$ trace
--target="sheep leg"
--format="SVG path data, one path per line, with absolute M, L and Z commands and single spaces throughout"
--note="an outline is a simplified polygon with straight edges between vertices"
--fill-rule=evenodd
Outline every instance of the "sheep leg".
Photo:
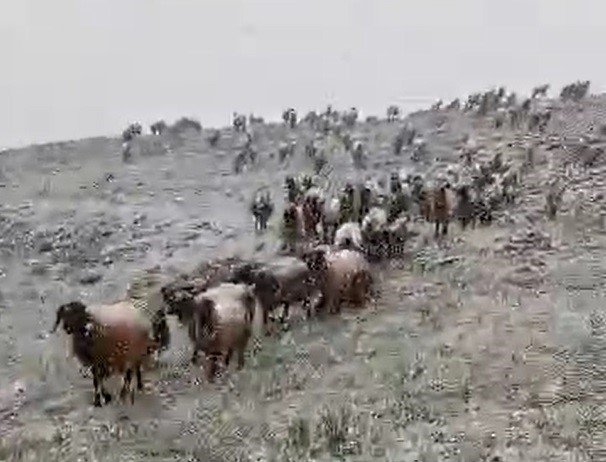
M 224 362 L 226 370 L 229 366 L 230 361 L 233 353 L 233 349 L 231 348 L 229 348 L 224 358 Z
M 263 325 L 266 337 L 270 335 L 269 322 L 269 308 L 265 306 L 263 308 Z
M 303 301 L 303 305 L 302 305 L 306 313 L 306 319 L 308 319 L 308 321 L 311 317 L 311 302 L 310 297 L 305 297 L 305 298 Z
M 206 372 L 207 378 L 207 380 L 211 383 L 213 383 L 215 379 L 217 368 L 217 359 L 215 355 L 209 356 L 207 355 L 205 359 L 206 359 L 204 367 Z
M 283 310 L 280 318 L 280 322 L 282 323 L 286 322 L 284 321 L 289 318 L 289 307 L 290 303 L 288 302 L 284 302 L 283 305 Z
M 93 374 L 94 396 L 94 406 L 97 407 L 101 407 L 101 401 L 100 384 L 100 380 L 98 372 L 96 369 L 93 369 Z
M 436 239 L 439 235 L 439 229 L 440 225 L 439 220 L 436 220 L 435 222 L 435 226 L 434 237 L 436 237 Z
M 194 349 L 191 360 L 192 364 L 195 365 L 198 363 L 199 354 L 197 349 L 195 347 Z
M 103 384 L 103 379 L 107 376 L 107 372 L 102 368 L 98 367 L 94 367 L 93 370 L 94 399 L 94 407 L 101 407 L 101 397 L 102 395 L 106 404 L 110 403 L 112 399 L 111 394 L 108 393 Z
M 245 345 L 243 345 L 238 348 L 237 355 L 238 356 L 237 361 L 237 370 L 241 370 L 244 366 L 245 362 L 245 357 L 244 352 L 245 354 Z
M 120 397 L 123 401 L 125 400 L 127 395 L 131 389 L 132 381 L 132 370 L 130 367 L 128 370 L 127 368 L 125 375 L 123 379 L 123 386 L 120 392 Z M 133 397 L 131 397 L 131 401 L 135 401 Z
M 445 220 L 442 224 L 442 233 L 444 236 L 447 235 L 448 231 L 448 224 L 449 224 L 448 220 Z
M 143 389 L 142 374 L 140 365 L 138 365 L 136 369 L 136 372 L 137 388 L 140 391 L 144 390 Z

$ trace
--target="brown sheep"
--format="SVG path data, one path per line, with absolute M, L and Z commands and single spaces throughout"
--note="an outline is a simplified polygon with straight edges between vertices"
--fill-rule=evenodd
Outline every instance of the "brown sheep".
M 446 235 L 448 231 L 448 226 L 453 210 L 453 206 L 455 202 L 449 185 L 443 185 L 436 188 L 427 190 L 423 195 L 421 205 L 421 212 L 423 217 L 428 221 L 435 223 L 435 235 L 437 238 L 440 234 L 440 225 L 442 225 L 442 235 Z
M 193 313 L 189 328 L 189 335 L 194 347 L 193 364 L 197 363 L 198 352 L 203 351 L 205 358 L 204 369 L 210 382 L 214 380 L 220 359 L 227 370 L 233 352 L 236 351 L 238 358 L 238 370 L 244 366 L 244 353 L 251 335 L 255 308 L 255 299 L 251 288 L 243 284 L 223 283 L 196 296 L 192 302 Z
M 253 290 L 260 304 L 263 314 L 263 325 L 268 335 L 268 328 L 269 314 L 275 310 L 280 304 L 284 307 L 280 319 L 282 323 L 288 318 L 290 305 L 294 303 L 302 303 L 309 319 L 311 312 L 311 299 L 318 289 L 315 279 L 304 262 L 294 257 L 279 257 L 273 259 L 271 263 L 256 269 L 251 267 L 240 272 L 231 282 L 248 284 L 253 286 Z
M 131 403 L 134 403 L 134 392 L 131 388 L 132 373 L 136 371 L 137 389 L 142 390 L 141 367 L 149 356 L 165 341 L 160 335 L 167 323 L 164 318 L 160 317 L 151 321 L 131 303 L 126 301 L 105 305 L 88 307 L 78 300 L 58 306 L 53 333 L 62 322 L 64 331 L 71 336 L 73 352 L 84 367 L 92 367 L 94 391 L 94 406 L 101 406 L 101 394 L 107 404 L 113 399 L 103 386 L 104 379 L 116 374 L 124 374 L 124 384 L 120 393 L 122 400 L 131 390 Z
M 367 301 L 373 282 L 369 264 L 363 254 L 357 251 L 346 249 L 334 251 L 317 248 L 305 253 L 304 259 L 319 283 L 321 295 L 321 299 L 316 308 L 328 307 L 330 313 L 339 312 L 343 301 L 347 301 L 356 306 L 362 306 Z

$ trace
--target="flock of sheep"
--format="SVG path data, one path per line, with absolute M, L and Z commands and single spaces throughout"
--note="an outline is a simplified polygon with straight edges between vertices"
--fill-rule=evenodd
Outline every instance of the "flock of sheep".
M 450 221 L 457 220 L 463 230 L 468 226 L 490 225 L 494 213 L 514 203 L 523 172 L 522 166 L 503 160 L 501 152 L 497 152 L 487 161 L 477 161 L 477 148 L 462 140 L 459 161 L 430 180 L 421 174 L 391 173 L 387 182 L 380 179 L 362 184 L 346 183 L 339 193 L 331 198 L 314 176 L 285 177 L 286 200 L 282 215 L 282 250 L 269 261 L 256 261 L 232 257 L 204 262 L 190 274 L 181 275 L 160 289 L 163 306 L 156 312 L 148 313 L 130 302 L 122 301 L 102 306 L 87 306 L 76 300 L 58 307 L 54 331 L 60 324 L 71 337 L 74 352 L 82 364 L 92 368 L 95 406 L 112 399 L 102 383 L 111 375 L 120 374 L 125 378 L 120 397 L 134 399 L 131 376 L 136 375 L 138 389 L 142 388 L 141 373 L 152 356 L 169 347 L 171 337 L 166 316 L 176 316 L 186 329 L 193 347 L 192 363 L 197 364 L 202 353 L 203 367 L 209 382 L 229 366 L 232 355 L 236 352 L 238 368 L 242 368 L 258 306 L 266 335 L 270 335 L 275 321 L 286 322 L 292 305 L 300 306 L 307 317 L 320 313 L 338 313 L 345 302 L 360 307 L 375 299 L 373 266 L 376 262 L 400 256 L 407 243 L 418 234 L 422 222 L 431 222 L 435 228 L 435 239 L 447 235 Z M 440 100 L 432 110 L 475 111 L 479 116 L 491 115 L 496 120 L 504 114 L 509 114 L 512 128 L 518 128 L 523 121 L 527 130 L 544 130 L 546 115 L 531 111 L 530 99 L 518 104 L 515 95 L 502 88 L 470 96 L 462 107 L 458 99 L 443 108 Z M 355 108 L 340 113 L 329 106 L 322 114 L 311 112 L 299 122 L 295 108 L 285 109 L 282 119 L 287 127 L 294 128 L 301 123 L 309 124 L 318 134 L 331 134 L 341 140 L 357 168 L 364 168 L 365 147 L 358 141 L 353 143 L 349 130 L 357 124 L 358 112 Z M 395 136 L 393 155 L 399 155 L 408 148 L 413 160 L 426 156 L 422 135 L 407 123 Z M 263 232 L 275 208 L 270 195 L 266 192 L 254 198 L 250 208 L 258 231 Z M 183 118 L 171 127 L 160 121 L 150 128 L 155 135 L 185 127 L 201 131 L 199 123 Z M 588 82 L 576 82 L 562 90 L 562 99 L 583 97 L 588 91 Z M 233 129 L 247 134 L 247 123 L 264 123 L 261 119 L 234 113 Z M 547 193 L 548 213 L 553 217 L 562 190 Z M 143 132 L 140 124 L 133 124 L 123 132 L 125 144 Z M 312 142 L 305 147 L 305 154 L 312 159 L 322 158 L 322 151 Z M 397 106 L 390 106 L 386 113 L 388 122 L 398 122 L 401 113 Z M 254 162 L 252 140 L 249 136 L 242 163 Z M 549 85 L 534 88 L 531 99 L 546 95 Z M 219 136 L 217 131 L 207 140 L 213 146 Z M 529 150 L 526 165 L 532 164 L 532 154 Z M 280 154 L 281 161 L 293 153 Z

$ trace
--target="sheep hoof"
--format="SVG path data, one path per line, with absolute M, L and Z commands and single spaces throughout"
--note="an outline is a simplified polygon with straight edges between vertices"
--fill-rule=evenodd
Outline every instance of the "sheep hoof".
M 100 407 L 102 406 L 101 402 L 101 398 L 100 395 L 96 395 L 94 399 L 94 407 Z
M 110 403 L 112 401 L 112 397 L 111 394 L 107 393 L 104 393 L 103 396 L 104 399 L 106 404 Z

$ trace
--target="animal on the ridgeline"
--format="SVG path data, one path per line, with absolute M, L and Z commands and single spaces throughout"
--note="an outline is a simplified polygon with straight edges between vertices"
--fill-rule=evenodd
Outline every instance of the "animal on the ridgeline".
M 202 128 L 201 123 L 197 120 L 187 117 L 182 117 L 174 123 L 171 127 L 171 133 L 183 133 L 191 130 L 201 134 Z
M 459 98 L 456 98 L 447 105 L 446 108 L 448 110 L 460 110 L 461 106 L 461 103 Z
M 113 398 L 104 387 L 104 381 L 113 375 L 122 374 L 125 379 L 120 394 L 124 400 L 130 391 L 131 404 L 134 402 L 134 390 L 131 386 L 132 376 L 136 373 L 137 387 L 140 391 L 143 387 L 141 371 L 147 360 L 156 350 L 168 346 L 168 330 L 163 311 L 155 313 L 151 319 L 129 302 L 123 301 L 107 305 L 87 306 L 78 300 L 58 306 L 53 332 L 62 324 L 64 331 L 71 336 L 73 352 L 83 366 L 92 368 L 94 392 L 94 406 L 101 406 L 101 396 L 107 405 Z
M 274 206 L 268 191 L 263 194 L 256 195 L 252 201 L 250 209 L 254 219 L 256 231 L 265 231 L 267 228 L 267 224 L 272 214 L 273 214 Z
M 240 370 L 245 364 L 245 351 L 252 333 L 252 326 L 255 309 L 255 297 L 251 287 L 244 284 L 237 284 L 224 282 L 197 295 L 190 301 L 191 318 L 188 327 L 188 333 L 193 346 L 192 363 L 197 364 L 200 352 L 204 353 L 203 366 L 208 382 L 213 382 L 221 365 L 226 371 L 233 353 L 237 353 L 237 369 Z
M 216 147 L 220 139 L 221 135 L 221 134 L 220 130 L 214 130 L 210 136 L 209 135 L 208 141 L 211 147 Z
M 318 282 L 321 296 L 315 310 L 327 310 L 331 313 L 340 312 L 342 303 L 347 302 L 359 307 L 364 306 L 368 300 L 371 293 L 373 282 L 369 264 L 362 252 L 348 249 L 336 250 L 330 250 L 325 248 L 317 247 L 304 253 L 303 258 L 311 272 Z
M 431 106 L 431 110 L 433 111 L 437 111 L 441 109 L 443 102 L 441 99 L 439 99 Z
M 533 88 L 531 94 L 531 99 L 534 99 L 538 97 L 546 97 L 547 93 L 548 89 L 549 90 L 550 86 L 549 84 L 545 84 Z
M 289 108 L 285 110 L 284 110 L 282 114 L 282 118 L 285 124 L 286 125 L 291 128 L 295 128 L 297 124 L 297 111 L 293 108 Z
M 588 93 L 590 85 L 590 81 L 578 81 L 563 87 L 560 93 L 560 99 L 564 101 L 571 100 L 577 102 L 586 97 Z
M 358 117 L 358 112 L 357 108 L 353 107 L 349 109 L 351 110 L 345 112 L 342 117 L 343 123 L 344 123 L 346 127 L 352 128 L 356 124 Z
M 150 130 L 152 134 L 157 135 L 161 135 L 165 132 L 168 127 L 168 126 L 164 120 L 159 120 L 150 126 Z
M 249 116 L 249 125 L 253 125 L 257 124 L 258 125 L 264 124 L 264 119 L 263 117 L 259 117 L 253 116 L 255 115 L 251 113 Z
M 236 132 L 245 132 L 246 130 L 247 124 L 247 120 L 245 115 L 234 112 L 233 115 L 232 123 L 234 128 Z
M 123 142 L 126 142 L 130 141 L 137 136 L 141 135 L 143 130 L 142 125 L 138 122 L 134 122 L 129 125 L 122 133 L 122 138 Z
M 303 123 L 304 122 L 308 123 L 311 127 L 312 129 L 316 129 L 317 126 L 320 119 L 320 116 L 314 111 L 309 111 L 303 119 Z
M 390 122 L 394 122 L 398 120 L 399 120 L 400 114 L 400 109 L 397 105 L 392 105 L 387 108 L 386 114 L 387 112 L 387 121 Z

